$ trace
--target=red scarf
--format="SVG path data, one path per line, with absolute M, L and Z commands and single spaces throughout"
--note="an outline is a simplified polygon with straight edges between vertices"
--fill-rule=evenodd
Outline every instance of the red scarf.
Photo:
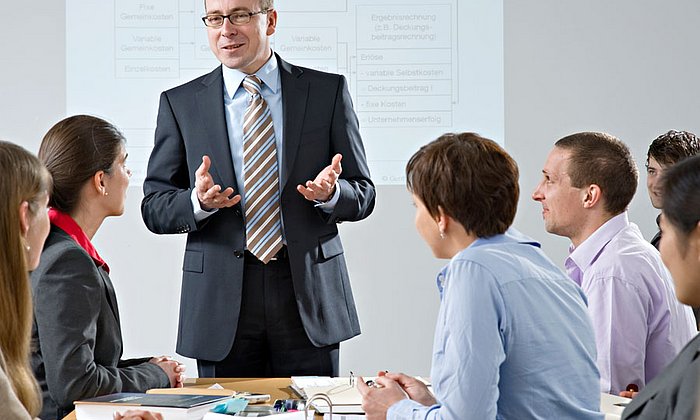
M 108 274 L 110 270 L 105 261 L 101 258 L 92 244 L 81 228 L 70 215 L 57 210 L 53 208 L 50 208 L 48 213 L 51 224 L 66 232 L 70 237 L 88 253 L 98 267 L 102 267 Z

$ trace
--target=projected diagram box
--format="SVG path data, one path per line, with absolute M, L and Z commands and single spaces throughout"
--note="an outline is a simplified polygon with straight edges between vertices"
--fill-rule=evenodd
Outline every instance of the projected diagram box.
M 406 160 L 419 146 L 445 132 L 475 130 L 498 139 L 503 139 L 503 33 L 502 0 L 424 0 L 420 2 L 401 0 L 327 0 L 278 0 L 275 5 L 279 15 L 275 32 L 270 40 L 272 49 L 290 63 L 345 76 L 355 109 L 373 179 L 381 184 L 401 184 Z M 160 93 L 207 73 L 220 65 L 208 43 L 218 33 L 205 27 L 201 19 L 205 12 L 203 0 L 116 0 L 92 2 L 66 0 L 66 108 L 68 113 L 88 113 L 107 117 L 127 134 L 133 185 L 141 184 L 152 145 Z M 475 69 L 471 65 L 476 58 L 480 65 Z
M 170 0 L 120 0 L 115 2 L 115 73 L 117 78 L 157 78 L 168 77 L 173 78 L 179 76 L 178 5 Z
M 448 127 L 452 125 L 452 30 L 450 5 L 405 5 L 400 8 L 388 8 L 382 5 L 357 6 L 356 20 L 357 54 L 356 60 L 357 98 L 357 109 L 361 124 L 366 127 Z

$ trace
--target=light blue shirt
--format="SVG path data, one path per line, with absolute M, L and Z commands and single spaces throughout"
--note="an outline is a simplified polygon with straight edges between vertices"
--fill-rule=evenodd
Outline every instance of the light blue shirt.
M 602 419 L 599 409 L 600 399 L 593 330 L 586 309 L 586 299 L 581 290 L 545 256 L 536 242 L 512 228 L 504 234 L 479 239 L 455 256 L 437 277 L 441 301 L 434 341 L 431 379 L 438 404 L 428 407 L 411 400 L 403 400 L 389 407 L 387 419 L 453 419 L 457 420 L 516 419 Z

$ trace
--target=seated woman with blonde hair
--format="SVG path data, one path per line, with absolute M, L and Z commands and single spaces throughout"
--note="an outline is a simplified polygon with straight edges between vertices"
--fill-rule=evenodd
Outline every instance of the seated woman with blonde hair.
M 40 413 L 41 400 L 28 360 L 32 321 L 32 301 L 28 272 L 37 266 L 42 247 L 49 230 L 47 207 L 51 185 L 51 177 L 39 160 L 21 147 L 5 141 L 0 141 L 0 198 L 0 277 L 0 417 L 10 420 L 19 419 L 30 419 Z
M 49 130 L 41 143 L 39 155 L 53 178 L 53 192 L 50 199 L 51 229 L 42 253 L 40 264 L 31 275 L 35 321 L 33 332 L 32 366 L 42 391 L 44 407 L 41 416 L 45 420 L 65 417 L 73 408 L 73 401 L 118 392 L 142 392 L 154 388 L 182 386 L 184 366 L 166 356 L 121 360 L 123 347 L 119 313 L 115 291 L 109 275 L 110 269 L 91 242 L 106 217 L 122 215 L 131 172 L 126 165 L 127 154 L 123 135 L 110 123 L 92 116 L 78 115 L 61 120 Z

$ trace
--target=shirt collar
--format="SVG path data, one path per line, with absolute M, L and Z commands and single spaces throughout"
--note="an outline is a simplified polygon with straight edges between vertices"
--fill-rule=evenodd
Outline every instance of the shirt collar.
M 466 248 L 453 256 L 450 262 L 454 261 L 460 257 L 465 252 L 470 249 L 487 245 L 515 243 L 525 244 L 539 248 L 542 246 L 538 242 L 514 228 L 510 227 L 505 233 L 487 237 L 478 238 Z M 436 280 L 441 299 L 449 271 L 450 264 L 447 264 L 438 274 L 438 275 Z
M 69 235 L 76 243 L 84 249 L 93 260 L 98 267 L 103 267 L 108 274 L 109 272 L 109 268 L 105 261 L 100 257 L 93 245 L 82 229 L 73 218 L 69 215 L 53 208 L 49 209 L 49 217 L 51 224 L 59 228 Z
M 510 227 L 505 233 L 487 237 L 479 238 L 470 245 L 467 249 L 473 247 L 477 247 L 490 244 L 511 243 L 518 243 L 530 245 L 539 248 L 541 247 L 540 243 L 531 238 L 512 227 Z
M 570 265 L 570 260 L 578 267 L 581 272 L 585 272 L 597 259 L 607 244 L 623 229 L 630 225 L 626 211 L 610 219 L 600 227 L 577 247 L 572 244 L 569 247 L 570 254 L 565 263 Z
M 269 88 L 273 93 L 277 93 L 280 86 L 280 82 L 278 62 L 274 53 L 273 52 L 268 60 L 255 74 L 257 76 L 262 80 L 263 84 Z M 225 93 L 231 100 L 241 85 L 244 78 L 248 75 L 236 69 L 232 69 L 227 67 L 222 64 L 222 72 L 224 81 Z

